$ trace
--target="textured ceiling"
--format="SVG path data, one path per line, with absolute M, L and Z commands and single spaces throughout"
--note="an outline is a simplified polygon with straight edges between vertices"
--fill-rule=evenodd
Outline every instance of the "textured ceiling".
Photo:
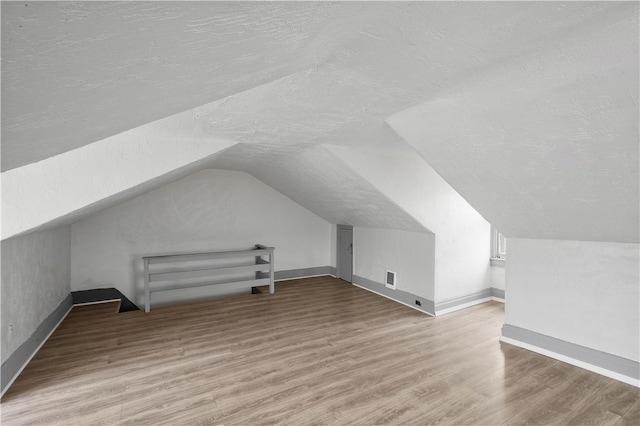
M 267 94 L 277 91 L 277 98 L 268 98 L 266 105 L 243 105 L 258 111 L 268 109 L 278 118 L 267 129 L 282 131 L 324 121 L 304 134 L 306 140 L 317 136 L 316 131 L 340 124 L 367 126 L 354 118 L 363 117 L 370 122 L 426 100 L 456 82 L 529 52 L 588 20 L 596 20 L 612 6 L 593 4 L 568 4 L 376 3 L 110 2 L 2 2 L 2 170 L 7 170 L 55 155 L 170 115 L 242 92 L 257 90 Z M 321 115 L 301 117 L 302 124 L 291 120 L 270 103 L 285 102 L 290 109 Z M 307 79 L 307 86 L 295 86 L 302 79 Z M 244 132 L 252 130 L 242 123 Z
M 366 227 L 428 232 L 424 226 L 383 194 L 374 186 L 352 170 L 347 164 L 321 146 L 293 150 L 286 148 L 259 147 L 244 145 L 239 145 L 220 154 L 212 161 L 211 166 L 218 168 L 244 171 L 252 175 L 331 223 L 356 225 Z
M 293 7 L 284 3 L 127 2 L 2 2 L 2 169 L 7 170 L 61 153 L 141 125 L 279 78 L 322 61 L 327 52 L 322 33 L 330 21 L 341 21 L 339 12 L 329 4 L 298 4 Z
M 395 156 L 414 148 L 486 218 L 511 236 L 629 241 L 638 239 L 638 3 L 477 2 L 289 3 L 141 2 L 122 3 L 2 2 L 2 169 L 10 171 L 38 161 L 55 161 L 57 153 L 83 150 L 83 146 L 183 111 L 192 110 L 192 123 L 166 121 L 167 134 L 185 135 L 180 126 L 196 125 L 198 137 L 237 142 L 208 165 L 247 171 L 330 221 L 406 229 L 416 228 L 416 221 L 390 204 L 370 183 L 357 179 L 348 165 L 323 149 L 320 144 L 344 145 Z M 378 208 L 387 218 L 373 218 Z M 399 149 L 398 135 L 407 142 Z
M 554 239 L 637 242 L 639 234 L 640 183 L 639 178 L 638 102 L 639 98 L 638 3 L 600 15 L 600 19 L 567 32 L 564 38 L 549 43 L 528 54 L 498 65 L 489 73 L 482 73 L 426 102 L 390 117 L 387 122 L 409 143 L 454 187 L 492 223 L 500 224 L 500 230 L 511 237 L 530 237 Z

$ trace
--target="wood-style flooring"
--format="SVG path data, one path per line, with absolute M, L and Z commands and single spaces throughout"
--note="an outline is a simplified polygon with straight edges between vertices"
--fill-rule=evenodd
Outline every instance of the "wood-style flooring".
M 116 313 L 116 303 L 75 307 L 4 396 L 0 405 L 2 425 L 36 424 L 235 425 L 282 424 L 294 425 L 455 424 L 583 424 L 640 425 L 640 389 L 499 341 L 504 316 L 502 304 L 490 302 L 435 318 L 328 276 L 276 283 L 276 294 L 249 295 L 196 304 L 153 309 L 151 313 L 136 312 Z

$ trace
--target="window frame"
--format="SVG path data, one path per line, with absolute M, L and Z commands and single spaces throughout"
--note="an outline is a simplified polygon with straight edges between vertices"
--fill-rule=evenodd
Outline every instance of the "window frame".
M 506 238 L 495 228 L 491 226 L 491 256 L 490 258 L 492 266 L 504 266 L 504 262 L 506 261 Z

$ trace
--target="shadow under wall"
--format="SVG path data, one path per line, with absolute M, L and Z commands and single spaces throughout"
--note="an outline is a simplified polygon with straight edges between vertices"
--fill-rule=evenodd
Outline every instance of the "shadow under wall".
M 139 307 L 131 301 L 123 294 L 115 288 L 100 288 L 102 289 L 97 289 L 77 291 L 71 292 L 73 305 L 79 305 L 116 300 L 120 300 L 120 305 L 119 312 L 126 312 L 139 310 Z

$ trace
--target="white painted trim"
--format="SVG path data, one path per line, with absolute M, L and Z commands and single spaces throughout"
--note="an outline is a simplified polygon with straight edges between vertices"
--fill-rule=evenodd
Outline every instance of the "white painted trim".
M 406 303 L 390 297 L 381 293 L 375 291 L 366 287 L 364 287 L 355 283 L 350 283 L 355 286 L 386 298 L 400 304 L 404 305 L 420 312 L 424 314 L 426 314 L 433 317 L 434 315 L 417 308 L 416 307 Z
M 584 369 L 637 387 L 640 387 L 640 381 L 631 377 L 588 363 L 545 349 L 514 339 L 507 337 L 501 336 L 499 340 L 502 342 L 514 345 L 549 357 Z
M 440 310 L 436 310 L 435 312 L 436 316 L 444 315 L 453 312 L 479 304 L 487 302 L 492 300 L 492 297 L 484 297 L 486 298 L 479 299 L 469 302 L 458 305 L 448 308 Z
M 48 340 L 53 333 L 54 333 L 70 312 L 73 308 L 73 304 L 67 311 L 64 315 L 47 335 L 24 363 L 21 367 L 7 384 L 0 394 L 0 399 L 12 385 L 26 367 L 41 348 Z
M 500 298 L 493 296 L 491 296 L 490 300 L 494 301 L 505 304 L 505 300 L 504 298 Z

